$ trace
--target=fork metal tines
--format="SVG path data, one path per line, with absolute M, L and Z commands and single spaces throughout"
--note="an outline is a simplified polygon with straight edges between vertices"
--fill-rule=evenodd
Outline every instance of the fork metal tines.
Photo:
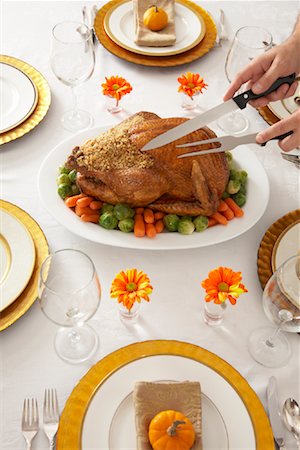
M 44 397 L 43 420 L 44 430 L 49 440 L 50 445 L 50 449 L 54 449 L 54 439 L 58 428 L 59 420 L 59 409 L 56 390 L 54 389 L 46 389 Z
M 33 439 L 37 433 L 39 428 L 39 424 L 38 409 L 37 400 L 34 398 L 26 398 L 23 405 L 22 422 L 22 432 L 27 444 L 27 450 L 31 450 L 31 443 Z

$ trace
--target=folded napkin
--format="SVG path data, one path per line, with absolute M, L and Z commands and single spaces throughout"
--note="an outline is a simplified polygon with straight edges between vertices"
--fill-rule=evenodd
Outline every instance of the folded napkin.
M 163 30 L 157 31 L 151 31 L 143 24 L 143 16 L 146 10 L 152 5 L 150 0 L 133 0 L 133 8 L 135 27 L 135 44 L 142 46 L 146 46 L 159 47 L 170 46 L 174 44 L 176 40 L 175 29 L 175 0 L 160 0 L 158 6 L 166 11 L 169 20 L 167 26 Z
M 160 412 L 166 410 L 174 410 L 183 413 L 193 424 L 196 436 L 195 442 L 192 448 L 194 450 L 202 450 L 201 425 L 201 397 L 200 382 L 184 381 L 186 382 L 170 382 L 166 383 L 160 382 L 136 382 L 134 389 L 133 396 L 135 412 L 135 421 L 137 437 L 137 450 L 153 450 L 148 439 L 148 433 L 149 425 L 154 416 Z

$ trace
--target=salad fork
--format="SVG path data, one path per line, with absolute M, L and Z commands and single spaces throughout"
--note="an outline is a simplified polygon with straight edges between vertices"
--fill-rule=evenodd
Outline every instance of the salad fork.
M 33 439 L 37 433 L 39 428 L 39 424 L 38 409 L 37 400 L 33 398 L 29 399 L 30 398 L 25 398 L 23 406 L 22 421 L 22 432 L 27 444 L 27 450 L 31 450 L 31 443 Z
M 59 410 L 57 396 L 56 389 L 45 389 L 44 401 L 43 418 L 44 431 L 48 438 L 50 446 L 50 450 L 54 450 L 54 439 L 57 432 L 59 421 Z

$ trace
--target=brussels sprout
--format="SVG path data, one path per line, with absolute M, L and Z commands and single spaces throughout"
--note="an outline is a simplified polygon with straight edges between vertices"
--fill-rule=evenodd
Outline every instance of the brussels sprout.
M 58 169 L 59 174 L 69 174 L 70 170 L 63 165 L 60 165 Z
M 180 219 L 179 221 L 178 228 L 178 232 L 182 234 L 188 235 L 193 233 L 195 229 L 195 226 L 192 220 L 186 219 Z
M 224 200 L 225 199 L 230 197 L 230 194 L 228 192 L 224 191 L 224 193 L 223 193 L 221 198 Z
M 239 207 L 243 207 L 245 205 L 246 201 L 246 195 L 240 192 L 237 192 L 239 193 L 233 195 L 232 197 L 235 202 L 236 202 Z
M 56 181 L 57 181 L 57 185 L 64 184 L 71 184 L 71 182 L 69 178 L 68 174 L 63 173 L 59 175 Z
M 205 230 L 208 226 L 208 217 L 199 215 L 201 216 L 197 216 L 193 221 L 193 222 L 195 226 L 195 231 L 197 232 L 201 232 Z
M 67 197 L 72 195 L 72 189 L 70 184 L 62 183 L 58 185 L 58 193 L 61 198 L 64 199 Z
M 248 175 L 246 171 L 243 170 L 239 172 L 239 180 L 242 185 L 245 185 L 248 177 Z
M 106 212 L 113 212 L 114 208 L 114 205 L 109 204 L 105 203 L 104 203 L 101 209 L 101 214 L 102 214 Z
M 232 179 L 231 181 L 230 179 L 226 188 L 226 191 L 230 194 L 236 194 L 240 189 L 241 185 L 239 181 L 238 180 L 234 180 Z
M 118 220 L 114 215 L 112 212 L 107 211 L 102 214 L 101 215 L 99 219 L 99 225 L 107 229 L 114 229 L 116 228 L 118 224 Z
M 179 222 L 179 218 L 177 215 L 173 214 L 168 214 L 164 216 L 163 221 L 168 231 L 173 232 L 177 231 Z
M 71 182 L 71 183 L 75 183 L 77 176 L 77 172 L 74 168 L 68 175 Z
M 134 227 L 134 220 L 131 218 L 125 218 L 127 219 L 120 220 L 118 223 L 118 228 L 123 232 L 128 233 L 132 231 L 133 231 Z
M 129 205 L 119 203 L 114 206 L 113 212 L 117 219 L 120 220 L 121 220 L 134 217 L 135 212 L 133 209 L 128 206 Z
M 72 190 L 72 195 L 77 195 L 81 193 L 79 192 L 81 192 L 79 188 L 76 184 L 72 184 L 71 188 Z
M 228 164 L 231 164 L 233 160 L 233 157 L 231 152 L 230 151 L 226 151 L 225 154 Z
M 193 217 L 192 216 L 184 215 L 182 216 L 180 216 L 180 220 L 188 220 L 192 221 L 193 219 Z
M 241 185 L 240 189 L 238 193 L 242 193 L 242 194 L 246 195 L 246 191 L 247 192 L 245 184 L 241 184 Z
M 239 171 L 234 169 L 231 169 L 229 175 L 229 179 L 232 180 L 238 180 L 239 182 Z

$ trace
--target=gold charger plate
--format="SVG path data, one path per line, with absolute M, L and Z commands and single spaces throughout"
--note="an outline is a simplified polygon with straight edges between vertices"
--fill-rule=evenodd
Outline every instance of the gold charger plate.
M 170 67 L 185 64 L 193 61 L 208 53 L 213 46 L 216 40 L 217 30 L 215 23 L 207 11 L 189 0 L 176 0 L 181 4 L 195 11 L 195 13 L 200 14 L 204 21 L 206 29 L 205 35 L 201 42 L 196 45 L 191 49 L 181 54 L 168 56 L 150 56 L 137 54 L 121 47 L 111 40 L 106 33 L 104 24 L 106 13 L 114 7 L 122 3 L 122 0 L 112 0 L 104 5 L 98 12 L 95 18 L 94 25 L 95 32 L 99 41 L 108 51 L 124 60 L 140 65 L 162 67 Z
M 271 110 L 268 106 L 263 106 L 265 107 L 261 107 L 257 108 L 258 112 L 269 125 L 273 125 L 274 124 L 280 120 Z
M 81 437 L 84 418 L 92 398 L 104 382 L 115 372 L 131 362 L 150 356 L 169 355 L 179 356 L 197 361 L 212 369 L 224 378 L 235 390 L 243 402 L 251 419 L 256 441 L 256 450 L 274 450 L 274 443 L 271 428 L 267 416 L 259 399 L 247 382 L 233 367 L 216 355 L 202 348 L 192 344 L 170 340 L 154 340 L 132 344 L 117 350 L 105 357 L 92 367 L 73 390 L 66 404 L 61 416 L 57 437 L 57 450 L 81 450 Z
M 5 329 L 21 317 L 32 305 L 37 298 L 38 290 L 38 281 L 40 265 L 49 254 L 49 247 L 45 236 L 39 225 L 36 222 L 29 214 L 17 206 L 4 200 L 0 200 L 0 208 L 17 218 L 27 229 L 30 233 L 34 243 L 36 253 L 36 257 L 33 272 L 28 284 L 17 299 L 0 313 L 0 331 Z
M 0 134 L 0 145 L 7 143 L 20 137 L 29 132 L 39 124 L 45 116 L 49 108 L 51 101 L 50 87 L 44 77 L 34 68 L 27 63 L 14 57 L 4 55 L 0 55 L 0 62 L 3 62 L 17 68 L 29 77 L 35 86 L 38 92 L 38 97 L 37 106 L 29 117 L 19 125 L 8 131 Z
M 268 228 L 264 235 L 262 239 L 258 251 L 257 264 L 258 276 L 263 290 L 267 282 L 273 273 L 273 265 L 272 263 L 273 259 L 272 255 L 275 247 L 276 249 L 276 243 L 279 238 L 286 229 L 300 220 L 300 208 L 287 214 L 280 218 Z

